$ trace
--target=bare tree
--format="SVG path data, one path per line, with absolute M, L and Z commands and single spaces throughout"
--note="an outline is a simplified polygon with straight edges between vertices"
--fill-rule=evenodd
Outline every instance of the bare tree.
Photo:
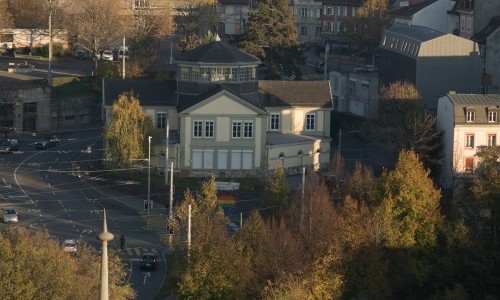
M 132 28 L 132 11 L 123 0 L 82 0 L 72 2 L 67 12 L 70 17 L 71 22 L 68 22 L 68 27 L 75 35 L 77 40 L 76 42 L 78 46 L 92 53 L 93 72 L 95 75 L 98 67 L 97 60 L 98 54 L 103 50 L 117 46 L 121 38 L 129 34 Z
M 173 34 L 175 30 L 174 16 L 172 3 L 159 0 L 151 0 L 148 7 L 136 7 L 134 10 L 134 34 L 137 36 L 153 36 L 159 38 L 169 36 Z
M 6 28 L 10 28 L 13 26 L 13 22 L 12 15 L 8 8 L 8 1 L 6 0 L 0 0 L 0 29 Z

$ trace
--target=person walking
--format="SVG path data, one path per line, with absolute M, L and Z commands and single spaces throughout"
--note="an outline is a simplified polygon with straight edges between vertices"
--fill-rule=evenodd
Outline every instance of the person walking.
M 121 235 L 120 240 L 119 238 L 120 244 L 120 248 L 123 249 L 125 248 L 125 239 L 124 235 Z

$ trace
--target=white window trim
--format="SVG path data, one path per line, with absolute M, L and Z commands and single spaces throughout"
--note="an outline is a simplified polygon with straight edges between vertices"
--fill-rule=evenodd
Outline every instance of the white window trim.
M 242 138 L 243 134 L 242 125 L 243 125 L 243 121 L 241 120 L 233 120 L 231 124 L 231 134 L 232 138 L 237 139 L 238 139 Z M 239 136 L 235 136 L 235 132 L 234 127 L 235 123 L 239 123 Z
M 166 128 L 167 116 L 167 112 L 165 111 L 158 111 L 160 112 L 156 112 L 156 127 L 160 129 L 164 129 Z M 165 126 L 163 127 L 159 127 L 160 123 L 159 124 L 158 119 L 159 115 L 164 115 L 165 119 Z
M 466 112 L 466 122 L 469 123 L 474 123 L 475 121 L 475 111 L 471 109 L 467 109 Z M 469 116 L 469 112 L 470 114 L 470 119 Z
M 317 123 L 316 117 L 316 113 L 308 113 L 306 114 L 305 127 L 305 131 L 316 131 L 316 126 L 317 128 L 316 121 Z M 309 116 L 310 116 L 314 117 L 311 119 L 313 120 L 312 124 L 312 128 L 308 128 L 308 123 L 307 121 Z
M 243 121 L 242 132 L 242 138 L 245 139 L 252 139 L 254 136 L 253 131 L 254 133 L 254 125 L 253 127 L 254 122 L 249 120 L 245 120 Z M 250 134 L 250 136 L 246 137 L 245 134 L 245 128 L 247 124 L 250 124 L 251 129 Z
M 192 134 L 193 138 L 199 139 L 204 137 L 204 132 L 203 127 L 204 123 L 203 120 L 195 119 L 197 120 L 193 120 L 193 127 Z M 200 136 L 196 136 L 195 134 L 196 130 L 196 123 L 198 122 L 202 123 L 201 124 Z
M 488 122 L 491 123 L 496 123 L 498 118 L 498 112 L 495 110 L 490 109 L 489 111 L 488 109 Z
M 466 133 L 465 138 L 465 148 L 474 148 L 475 140 L 475 135 L 472 133 Z M 469 137 L 473 137 L 470 139 L 469 141 Z M 469 143 L 470 140 L 473 143 Z
M 280 113 L 271 113 L 270 116 L 270 131 L 279 131 L 281 123 L 280 125 L 281 118 Z M 277 117 L 277 128 L 273 128 L 273 116 Z
M 215 138 L 215 121 L 211 120 L 207 120 L 203 122 L 203 136 L 204 138 L 208 138 L 210 139 Z M 212 123 L 212 135 L 210 136 L 207 135 L 208 131 L 207 133 L 206 127 L 208 123 Z

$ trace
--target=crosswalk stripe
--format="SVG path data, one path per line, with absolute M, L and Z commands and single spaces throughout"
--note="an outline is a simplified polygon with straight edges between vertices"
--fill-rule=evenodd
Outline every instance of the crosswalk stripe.
M 141 256 L 144 253 L 152 252 L 153 253 L 157 255 L 158 255 L 158 250 L 155 248 L 136 247 L 132 248 L 125 248 L 126 254 L 131 257 L 137 256 Z

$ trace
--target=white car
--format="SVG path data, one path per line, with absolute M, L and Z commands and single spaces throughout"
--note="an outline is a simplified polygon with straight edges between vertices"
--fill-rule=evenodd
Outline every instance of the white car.
M 104 50 L 101 55 L 101 58 L 102 60 L 113 61 L 113 52 L 110 50 Z
M 13 208 L 9 207 L 6 207 L 2 209 L 2 214 L 3 222 L 6 223 L 17 223 L 18 221 L 18 217 L 16 212 Z
M 73 239 L 65 239 L 63 243 L 63 250 L 66 252 L 76 252 L 77 250 L 76 241 Z

